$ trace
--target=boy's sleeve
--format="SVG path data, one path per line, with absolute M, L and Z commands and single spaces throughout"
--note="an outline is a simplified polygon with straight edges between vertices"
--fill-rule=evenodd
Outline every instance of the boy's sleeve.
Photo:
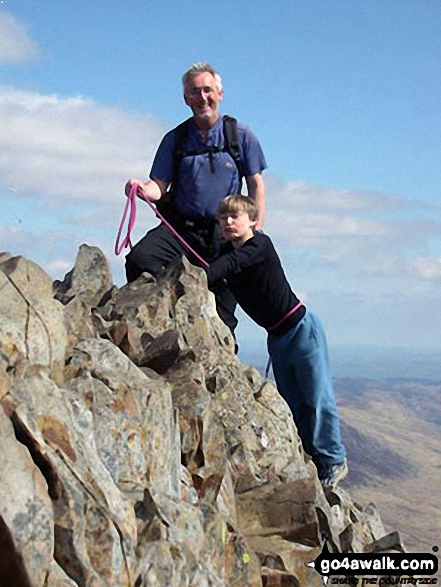
M 240 273 L 245 269 L 257 264 L 261 262 L 263 258 L 263 254 L 262 247 L 254 240 L 246 243 L 241 247 L 223 255 L 210 264 L 210 266 L 207 270 L 207 278 L 209 287 L 215 286 L 217 282 Z

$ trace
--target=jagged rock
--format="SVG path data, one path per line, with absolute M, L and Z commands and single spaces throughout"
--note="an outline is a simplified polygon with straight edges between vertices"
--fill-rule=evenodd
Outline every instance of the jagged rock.
M 99 249 L 82 245 L 73 270 L 54 287 L 58 301 L 53 299 L 50 278 L 32 262 L 0 254 L 0 309 L 5 317 L 0 327 L 0 486 L 2 497 L 0 525 L 0 577 L 14 576 L 11 585 L 51 587 L 91 586 L 96 587 L 250 587 L 275 586 L 317 587 L 323 583 L 317 572 L 306 564 L 316 559 L 324 542 L 331 552 L 377 552 L 402 547 L 398 534 L 386 535 L 375 507 L 355 505 L 344 488 L 323 493 L 314 465 L 304 453 L 289 410 L 272 383 L 262 378 L 255 368 L 241 365 L 234 353 L 234 340 L 216 314 L 213 295 L 207 290 L 204 271 L 187 263 L 159 282 L 147 274 L 120 289 L 111 285 L 107 262 Z M 36 500 L 40 505 L 31 529 L 26 507 L 34 512 Z M 23 537 L 34 532 L 37 539 L 27 542 Z
M 2 317 L 0 324 L 0 350 L 2 354 L 14 361 L 14 356 L 22 355 L 31 363 L 49 366 L 53 378 L 60 379 L 64 363 L 67 338 L 62 306 L 52 296 L 52 283 L 48 275 L 34 263 L 22 257 L 11 257 L 0 263 L 0 313 Z
M 141 499 L 146 485 L 154 487 L 158 492 L 178 498 L 180 476 L 181 456 L 176 414 L 173 407 L 170 388 L 164 380 L 151 379 L 141 371 L 116 347 L 108 341 L 99 339 L 87 339 L 78 344 L 69 358 L 69 373 L 72 378 L 67 386 L 77 398 L 81 397 L 92 415 L 94 439 L 99 457 L 106 466 L 120 490 Z
M 381 552 L 405 552 L 405 547 L 403 544 L 401 537 L 398 532 L 395 531 L 379 538 L 369 546 L 369 551 L 378 553 Z
M 17 436 L 27 447 L 46 477 L 54 511 L 55 559 L 68 575 L 79 584 L 83 581 L 96 581 L 97 585 L 126 584 L 133 572 L 135 563 L 136 527 L 133 509 L 116 486 L 109 471 L 100 459 L 94 442 L 92 416 L 82 400 L 59 388 L 42 367 L 29 369 L 16 383 L 10 394 L 10 405 L 14 405 L 13 418 Z
M 45 587 L 76 587 L 77 583 L 70 579 L 54 559 L 53 561 L 52 559 L 49 573 Z
M 362 513 L 362 520 L 363 524 L 369 531 L 376 542 L 387 534 L 382 521 L 376 505 L 371 503 L 364 509 L 358 506 Z
M 95 306 L 99 304 L 104 295 L 112 289 L 113 283 L 109 263 L 100 248 L 83 244 L 80 248 L 73 269 L 67 273 L 63 281 L 55 281 L 53 287 L 55 298 L 65 304 L 78 295 L 85 302 L 91 306 Z
M 227 363 L 234 359 L 234 341 L 228 329 L 216 314 L 214 295 L 207 290 L 205 272 L 191 264 L 184 258 L 182 274 L 173 279 L 166 278 L 156 281 L 148 274 L 144 274 L 137 280 L 116 291 L 99 312 L 100 319 L 96 318 L 96 325 L 100 336 L 107 337 L 124 351 L 137 366 L 150 366 L 155 359 L 163 373 L 174 361 L 191 349 L 197 361 L 203 364 L 218 360 L 221 354 L 222 361 Z M 158 362 L 158 356 L 163 358 Z
M 94 318 L 91 314 L 91 307 L 83 300 L 81 296 L 76 296 L 69 301 L 68 301 L 64 308 L 64 315 L 66 327 L 68 335 L 68 348 L 70 349 L 82 339 L 87 338 L 92 338 L 98 336 L 95 329 L 94 322 Z
M 290 541 L 314 547 L 321 544 L 319 520 L 316 512 L 315 505 L 317 497 L 317 487 L 313 479 L 309 478 L 287 483 L 275 483 L 262 485 L 237 496 L 239 525 L 245 536 L 278 536 Z
M 14 367 L 13 366 L 14 362 L 10 359 L 13 358 L 2 351 L 0 351 L 0 402 L 9 390 L 11 383 L 11 377 L 9 373 Z
M 248 542 L 258 554 L 260 562 L 262 566 L 262 573 L 263 585 L 287 585 L 291 586 L 306 585 L 309 587 L 322 587 L 323 581 L 314 570 L 307 566 L 307 563 L 315 559 L 321 553 L 321 547 L 312 547 L 285 540 L 278 536 L 262 537 L 258 536 L 248 537 Z
M 0 531 L 1 579 L 4 585 L 31 586 L 39 586 L 43 584 L 51 564 L 54 547 L 54 524 L 51 500 L 49 496 L 46 482 L 41 472 L 34 463 L 25 447 L 16 441 L 12 424 L 0 406 L 0 493 L 1 497 L 0 514 Z

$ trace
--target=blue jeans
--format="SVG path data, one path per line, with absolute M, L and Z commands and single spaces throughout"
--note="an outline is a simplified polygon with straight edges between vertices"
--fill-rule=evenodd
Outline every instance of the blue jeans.
M 330 371 L 326 338 L 321 322 L 313 312 L 307 310 L 302 320 L 294 327 L 284 334 L 268 334 L 268 350 L 272 359 L 273 371 L 278 390 L 290 408 L 305 450 L 312 458 L 319 469 L 342 463 L 346 454 L 340 435 L 340 422 L 334 396 L 331 373 Z

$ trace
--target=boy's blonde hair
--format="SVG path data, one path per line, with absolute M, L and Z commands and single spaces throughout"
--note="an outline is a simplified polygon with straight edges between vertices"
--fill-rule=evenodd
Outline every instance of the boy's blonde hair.
M 254 200 L 249 197 L 235 194 L 236 195 L 230 195 L 221 201 L 216 212 L 216 216 L 219 217 L 230 213 L 245 212 L 247 213 L 251 221 L 257 220 L 258 216 L 258 208 Z

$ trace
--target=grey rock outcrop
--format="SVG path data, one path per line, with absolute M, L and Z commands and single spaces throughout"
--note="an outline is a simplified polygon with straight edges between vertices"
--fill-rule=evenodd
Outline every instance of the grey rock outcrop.
M 207 290 L 204 272 L 186 263 L 167 278 L 157 282 L 145 273 L 135 282 L 118 289 L 112 283 L 107 262 L 99 249 L 82 245 L 75 266 L 63 281 L 54 284 L 38 266 L 21 257 L 0 256 L 0 404 L 0 577 L 13 577 L 13 586 L 250 587 L 281 585 L 307 587 L 323 585 L 320 575 L 305 564 L 316 559 L 326 541 L 330 551 L 372 552 L 390 545 L 375 507 L 356 505 L 342 488 L 324 496 L 315 468 L 303 450 L 288 408 L 272 383 L 262 378 L 256 369 L 241 364 L 234 353 L 234 341 L 216 313 L 213 295 Z
M 67 335 L 65 325 L 63 308 L 53 297 L 51 279 L 42 269 L 32 262 L 19 257 L 9 257 L 2 262 L 0 257 L 0 351 L 4 351 L 8 356 L 12 353 L 17 352 L 24 356 L 29 362 L 48 367 L 50 374 L 56 380 L 61 377 L 64 366 Z

